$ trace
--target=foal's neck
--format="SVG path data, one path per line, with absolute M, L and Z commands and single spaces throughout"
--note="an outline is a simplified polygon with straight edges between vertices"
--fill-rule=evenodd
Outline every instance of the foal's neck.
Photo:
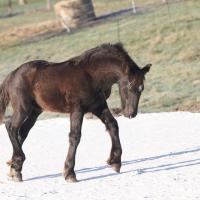
M 122 65 L 120 64 L 117 65 L 116 63 L 112 64 L 106 63 L 106 61 L 104 65 L 102 62 L 102 65 L 95 66 L 93 69 L 94 69 L 93 77 L 96 83 L 97 87 L 99 87 L 103 89 L 104 90 L 109 89 L 111 88 L 113 84 L 117 83 L 121 80 L 126 78 L 126 77 L 122 68 Z

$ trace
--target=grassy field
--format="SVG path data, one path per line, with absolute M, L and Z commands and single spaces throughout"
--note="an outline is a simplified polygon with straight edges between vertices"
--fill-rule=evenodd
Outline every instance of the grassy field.
M 131 3 L 131 0 L 122 0 L 124 1 L 118 0 L 93 0 L 93 2 L 95 10 L 97 16 L 107 13 L 119 10 L 123 8 L 131 7 L 129 6 L 133 3 Z M 29 3 L 22 6 L 17 4 L 18 0 L 12 0 L 13 4 L 13 12 L 16 13 L 25 12 L 29 12 L 37 9 L 41 9 L 46 7 L 46 0 L 28 0 Z M 7 1 L 3 0 L 0 0 L 0 15 L 6 15 L 7 13 Z M 153 3 L 159 3 L 162 1 L 160 0 L 147 0 L 149 1 L 143 0 L 138 0 L 140 1 L 135 1 L 137 2 L 137 6 L 141 6 Z M 52 4 L 52 5 L 60 1 L 58 0 L 51 0 Z
M 147 63 L 151 62 L 153 66 L 151 71 L 146 78 L 145 89 L 140 102 L 140 112 L 153 112 L 170 111 L 187 108 L 189 110 L 200 101 L 200 47 L 199 43 L 200 39 L 200 3 L 196 0 L 191 0 L 169 5 L 169 9 L 167 5 L 134 15 L 125 15 L 113 20 L 109 20 L 94 26 L 82 28 L 70 34 L 64 33 L 51 37 L 49 32 L 55 32 L 60 30 L 57 26 L 43 34 L 36 34 L 33 30 L 37 29 L 43 23 L 53 23 L 54 17 L 53 11 L 47 12 L 37 11 L 30 14 L 19 15 L 15 17 L 0 19 L 0 37 L 4 38 L 0 43 L 0 82 L 12 70 L 27 61 L 37 59 L 44 59 L 55 62 L 63 61 L 71 57 L 79 54 L 85 50 L 105 42 L 118 42 L 120 40 L 136 62 L 141 66 Z M 97 13 L 101 14 L 106 13 L 113 0 L 108 4 L 106 0 L 100 1 L 95 1 Z M 119 101 L 117 87 L 114 87 L 112 95 L 108 103 L 112 107 L 119 106 Z M 113 7 L 113 11 L 119 9 L 119 3 Z M 195 110 L 200 112 L 200 107 Z M 41 6 L 36 0 L 34 6 L 36 3 Z M 124 2 L 123 7 L 127 7 Z M 141 1 L 141 4 L 146 1 Z M 120 1 L 116 0 L 115 3 Z

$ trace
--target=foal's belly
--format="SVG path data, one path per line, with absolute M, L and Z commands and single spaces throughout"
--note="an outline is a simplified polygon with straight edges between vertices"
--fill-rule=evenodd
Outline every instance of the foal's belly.
M 55 112 L 68 113 L 69 111 L 69 105 L 66 100 L 65 95 L 63 95 L 57 90 L 47 90 L 43 91 L 39 90 L 37 90 L 34 92 L 35 96 L 35 100 L 38 105 L 42 108 L 42 110 L 46 111 Z

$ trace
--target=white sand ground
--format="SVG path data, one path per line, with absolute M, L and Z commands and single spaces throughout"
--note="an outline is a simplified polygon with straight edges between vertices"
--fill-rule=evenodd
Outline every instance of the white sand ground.
M 11 145 L 6 132 L 4 125 L 0 125 L 0 200 L 41 200 L 96 200 L 138 200 L 143 199 L 158 200 L 189 200 L 200 199 L 200 114 L 178 112 L 176 113 L 140 114 L 134 119 L 129 120 L 123 117 L 117 118 L 120 129 L 120 134 L 123 150 L 121 175 L 114 172 L 104 162 L 108 158 L 110 147 L 110 140 L 108 135 L 105 130 L 104 125 L 98 120 L 84 120 L 81 143 L 80 143 L 77 154 L 76 171 L 79 182 L 74 184 L 67 183 L 61 175 L 68 145 L 69 119 L 63 118 L 38 121 L 30 133 L 24 145 L 24 150 L 27 158 L 24 165 L 23 172 L 24 183 L 17 183 L 7 180 L 7 176 L 8 168 L 5 163 L 10 157 L 12 152 Z

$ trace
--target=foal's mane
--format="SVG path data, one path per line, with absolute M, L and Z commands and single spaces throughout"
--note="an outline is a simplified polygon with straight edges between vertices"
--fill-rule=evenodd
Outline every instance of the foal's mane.
M 94 55 L 98 53 L 100 54 L 98 55 L 102 57 L 105 56 L 110 55 L 114 56 L 122 61 L 123 64 L 128 63 L 129 67 L 130 65 L 131 70 L 135 71 L 139 69 L 139 68 L 136 63 L 132 60 L 128 53 L 124 48 L 122 43 L 118 43 L 112 44 L 108 43 L 104 43 L 104 44 L 98 46 L 94 48 L 88 50 L 83 53 L 79 56 L 73 58 L 68 61 L 70 61 L 77 64 L 77 65 L 84 64 L 89 64 L 92 57 Z

